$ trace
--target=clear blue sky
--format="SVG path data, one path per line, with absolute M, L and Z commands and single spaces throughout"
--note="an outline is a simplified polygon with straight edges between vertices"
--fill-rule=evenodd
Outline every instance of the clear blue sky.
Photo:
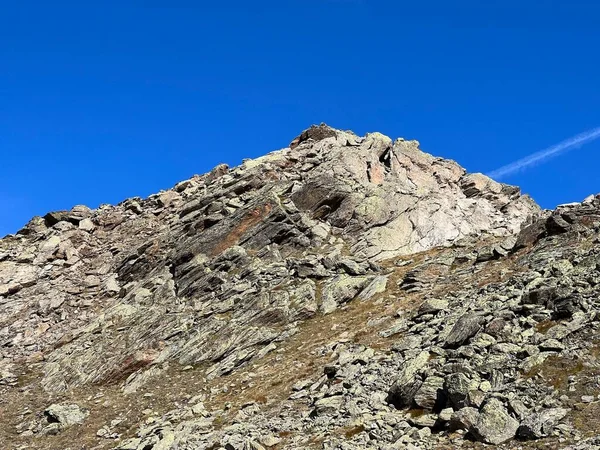
M 169 0 L 81 2 L 82 1 L 24 1 L 3 3 L 0 26 L 0 235 L 18 230 L 32 216 L 81 204 L 116 203 L 130 196 L 146 196 L 223 162 L 233 164 L 285 146 L 303 129 L 320 121 L 361 134 L 372 131 L 419 140 L 426 151 L 456 160 L 470 171 L 486 172 L 600 124 L 600 64 L 598 60 L 600 2 L 576 0 L 396 1 L 359 0 L 199 1 Z M 600 145 L 600 140 L 503 180 L 520 186 L 546 208 L 600 191 Z

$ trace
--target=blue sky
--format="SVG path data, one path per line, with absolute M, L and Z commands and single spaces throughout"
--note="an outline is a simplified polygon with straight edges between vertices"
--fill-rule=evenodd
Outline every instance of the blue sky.
M 372 131 L 419 140 L 425 151 L 456 160 L 470 171 L 487 172 L 600 124 L 600 66 L 598 62 L 600 2 L 594 1 L 507 0 L 407 1 L 348 0 L 218 1 L 153 0 L 88 2 L 27 1 L 3 3 L 0 26 L 0 235 L 16 231 L 33 216 L 79 204 L 116 203 L 130 196 L 146 196 L 223 162 L 233 164 L 285 146 L 303 129 L 320 121 L 361 134 Z M 600 140 L 503 180 L 520 186 L 546 208 L 600 191 Z

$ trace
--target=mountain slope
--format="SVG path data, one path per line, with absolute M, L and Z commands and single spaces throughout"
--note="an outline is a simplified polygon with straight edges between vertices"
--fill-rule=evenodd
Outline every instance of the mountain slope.
M 574 398 L 557 399 L 561 387 L 548 388 L 545 361 L 582 361 L 581 373 L 593 372 L 593 331 L 596 327 L 594 298 L 598 199 L 546 214 L 516 188 L 498 183 L 480 174 L 467 174 L 458 164 L 420 152 L 417 141 L 394 141 L 376 132 L 363 137 L 321 125 L 306 130 L 286 148 L 231 169 L 224 165 L 144 200 L 134 199 L 92 211 L 83 206 L 33 219 L 19 234 L 0 240 L 0 375 L 6 400 L 29 411 L 3 409 L 0 417 L 2 441 L 38 448 L 180 449 L 185 448 L 403 448 L 411 442 L 429 448 L 463 441 L 463 429 L 472 440 L 497 444 L 518 437 L 538 439 L 556 432 L 560 420 L 580 420 L 577 414 L 568 419 Z M 79 405 L 86 410 L 73 426 L 53 410 L 42 413 L 51 403 Z M 588 432 L 563 426 L 560 439 L 569 440 Z M 136 432 L 140 437 L 114 444 Z

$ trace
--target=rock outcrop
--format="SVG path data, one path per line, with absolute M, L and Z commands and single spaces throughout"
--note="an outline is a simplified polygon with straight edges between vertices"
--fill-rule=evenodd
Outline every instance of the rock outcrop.
M 230 169 L 225 164 L 146 199 L 137 198 L 91 210 L 81 206 L 35 218 L 16 234 L 0 240 L 0 388 L 6 401 L 21 406 L 0 414 L 0 439 L 35 448 L 64 448 L 65 443 L 125 450 L 307 448 L 341 449 L 454 448 L 470 440 L 525 447 L 539 438 L 569 443 L 592 436 L 577 422 L 598 405 L 590 378 L 595 367 L 599 257 L 600 197 L 545 213 L 517 188 L 498 183 L 480 174 L 468 174 L 458 164 L 421 152 L 416 141 L 392 140 L 376 132 L 362 137 L 322 125 L 308 128 L 286 148 Z M 44 411 L 50 403 L 86 412 L 69 426 L 43 424 Z

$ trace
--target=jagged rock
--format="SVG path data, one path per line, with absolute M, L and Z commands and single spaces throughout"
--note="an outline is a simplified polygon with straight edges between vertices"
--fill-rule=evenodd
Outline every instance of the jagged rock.
M 520 249 L 531 247 L 547 234 L 545 222 L 541 221 L 536 221 L 522 229 L 518 235 L 516 242 L 513 248 L 513 251 L 516 251 Z
M 531 414 L 522 421 L 518 429 L 518 436 L 524 439 L 538 439 L 549 435 L 559 421 L 565 417 L 568 411 L 562 408 L 542 409 L 540 412 Z
M 580 296 L 577 294 L 574 294 L 558 298 L 554 298 L 548 306 L 553 310 L 553 314 L 555 319 L 564 319 L 571 318 L 576 312 L 580 310 L 581 300 Z
M 399 339 L 392 347 L 396 351 L 401 352 L 407 350 L 417 348 L 421 345 L 422 341 L 422 337 L 413 335 L 409 335 Z
M 313 125 L 308 129 L 304 131 L 290 143 L 289 147 L 293 150 L 299 145 L 306 141 L 311 140 L 315 142 L 320 141 L 329 137 L 335 137 L 337 134 L 335 130 L 322 123 L 318 126 Z
M 78 225 L 79 229 L 86 231 L 93 231 L 96 227 L 92 220 L 88 218 L 84 218 L 86 219 L 81 220 Z
M 362 289 L 366 286 L 369 281 L 369 278 L 363 277 L 351 277 L 343 275 L 337 277 L 323 289 L 323 295 L 321 309 L 323 313 L 329 313 L 336 309 L 339 304 L 347 302 L 355 298 Z
M 62 429 L 70 427 L 70 426 L 83 423 L 88 416 L 90 412 L 74 404 L 53 404 L 46 409 L 44 413 L 47 418 L 48 423 L 52 424 L 57 423 Z
M 387 286 L 388 276 L 377 276 L 359 293 L 358 298 L 362 300 L 367 300 L 371 298 L 380 293 L 385 292 Z
M 472 431 L 475 427 L 479 419 L 480 414 L 478 408 L 469 407 L 465 407 L 454 412 L 451 416 L 450 421 L 453 427 L 464 430 L 468 431 Z
M 448 374 L 444 381 L 444 390 L 450 402 L 456 410 L 466 407 L 466 400 L 470 390 L 475 387 L 474 383 L 464 374 L 459 372 Z
M 543 305 L 549 305 L 556 296 L 556 287 L 545 287 L 543 288 L 535 289 L 530 291 L 523 295 L 522 301 L 524 304 Z
M 414 402 L 419 407 L 428 410 L 433 410 L 435 406 L 443 400 L 443 395 L 444 379 L 436 376 L 428 376 L 419 388 L 414 397 Z
M 273 435 L 268 435 L 260 438 L 260 442 L 266 447 L 273 447 L 275 446 L 281 442 L 281 438 L 276 437 Z
M 559 215 L 551 215 L 548 219 L 546 223 L 546 228 L 549 234 L 558 234 L 566 232 L 570 230 L 571 226 L 564 218 Z
M 471 313 L 460 317 L 449 333 L 445 340 L 445 347 L 459 347 L 465 343 L 480 330 L 483 324 L 483 317 L 477 314 Z
M 334 396 L 330 397 L 327 397 L 316 401 L 313 410 L 312 415 L 317 416 L 330 415 L 334 415 L 339 413 L 344 404 L 344 400 L 342 396 Z
M 397 408 L 403 408 L 411 405 L 416 394 L 422 385 L 422 380 L 416 375 L 427 363 L 429 359 L 429 352 L 424 351 L 420 353 L 413 359 L 404 363 L 400 372 L 395 382 L 389 390 L 387 398 L 387 402 L 392 404 Z
M 448 309 L 448 301 L 443 299 L 427 299 L 420 307 L 418 313 L 420 315 L 435 313 Z

